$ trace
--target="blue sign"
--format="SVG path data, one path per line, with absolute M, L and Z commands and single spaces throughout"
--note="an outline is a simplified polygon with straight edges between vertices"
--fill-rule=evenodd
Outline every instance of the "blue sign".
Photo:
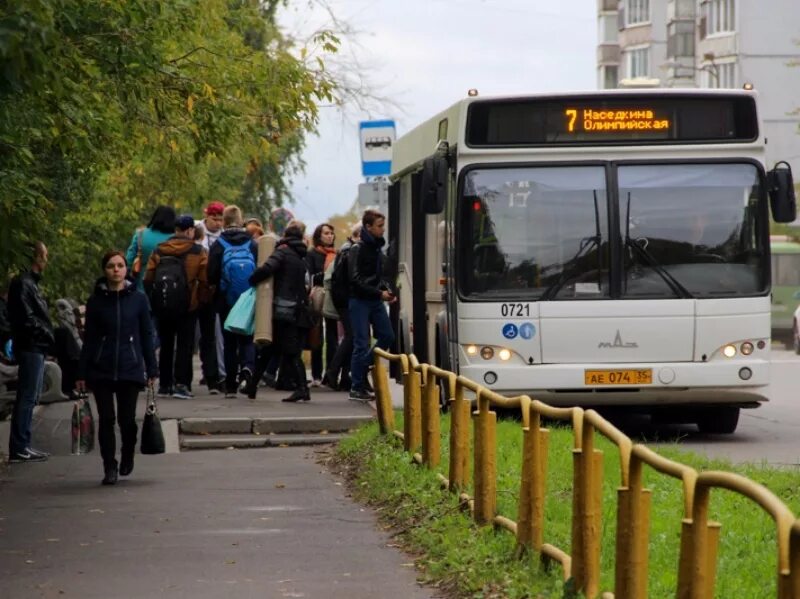
M 392 149 L 395 138 L 395 122 L 391 120 L 382 120 L 378 121 L 367 121 L 359 123 L 362 166 L 362 176 L 367 177 L 388 176 L 391 172 Z
M 502 331 L 503 336 L 507 339 L 513 339 L 517 337 L 518 333 L 518 327 L 512 323 L 508 323 L 503 326 Z
M 529 322 L 521 324 L 519 328 L 519 333 L 522 338 L 527 340 L 532 338 L 535 334 L 536 330 L 535 325 Z

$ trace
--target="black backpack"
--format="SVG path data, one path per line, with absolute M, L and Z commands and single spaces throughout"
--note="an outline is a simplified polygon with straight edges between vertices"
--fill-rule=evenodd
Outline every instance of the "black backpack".
M 190 301 L 190 292 L 186 274 L 185 261 L 185 254 L 179 256 L 162 254 L 156 250 L 161 259 L 156 267 L 150 294 L 151 308 L 155 314 L 162 317 L 179 316 L 188 312 Z
M 347 308 L 349 299 L 349 289 L 348 256 L 350 248 L 345 249 L 347 250 L 340 251 L 335 260 L 331 277 L 331 293 L 334 306 L 339 310 L 343 310 Z

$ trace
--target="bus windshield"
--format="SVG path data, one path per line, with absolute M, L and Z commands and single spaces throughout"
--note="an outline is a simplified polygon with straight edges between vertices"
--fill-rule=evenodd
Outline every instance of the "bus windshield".
M 765 293 L 767 284 L 765 211 L 757 168 L 751 164 L 670 164 L 639 165 L 543 166 L 512 168 L 474 168 L 465 173 L 460 211 L 460 289 L 464 295 L 478 299 L 516 299 L 557 300 L 623 298 L 730 297 Z M 606 174 L 613 173 L 618 187 L 609 191 Z M 614 264 L 611 260 L 612 243 L 619 249 Z M 609 214 L 620 215 L 616 223 L 610 223 Z

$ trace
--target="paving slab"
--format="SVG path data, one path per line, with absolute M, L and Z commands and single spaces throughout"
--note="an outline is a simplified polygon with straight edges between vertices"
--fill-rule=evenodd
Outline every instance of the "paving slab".
M 352 502 L 339 482 L 315 461 L 314 451 L 308 448 L 274 448 L 262 449 L 194 452 L 137 458 L 134 474 L 113 487 L 100 486 L 101 470 L 99 456 L 57 456 L 44 463 L 5 466 L 0 472 L 0 577 L 3 597 L 11 599 L 53 597 L 140 599 L 147 596 L 201 599 L 233 596 L 244 598 L 372 599 L 376 597 L 420 599 L 434 597 L 431 590 L 418 586 L 410 558 L 391 547 L 391 539 L 378 529 L 372 512 Z

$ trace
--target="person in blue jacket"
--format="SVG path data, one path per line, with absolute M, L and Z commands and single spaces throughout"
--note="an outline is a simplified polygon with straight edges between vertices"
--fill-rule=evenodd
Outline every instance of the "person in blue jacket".
M 99 419 L 98 437 L 104 468 L 103 484 L 114 485 L 118 475 L 126 476 L 133 471 L 137 429 L 135 418 L 136 404 L 139 394 L 146 384 L 152 386 L 158 373 L 153 344 L 153 334 L 148 300 L 127 278 L 127 263 L 122 251 L 108 251 L 101 260 L 104 276 L 97 281 L 93 294 L 86 305 L 84 342 L 81 353 L 76 386 L 79 391 L 91 390 L 95 397 Z M 115 413 L 114 396 L 122 442 L 119 470 L 116 458 Z

